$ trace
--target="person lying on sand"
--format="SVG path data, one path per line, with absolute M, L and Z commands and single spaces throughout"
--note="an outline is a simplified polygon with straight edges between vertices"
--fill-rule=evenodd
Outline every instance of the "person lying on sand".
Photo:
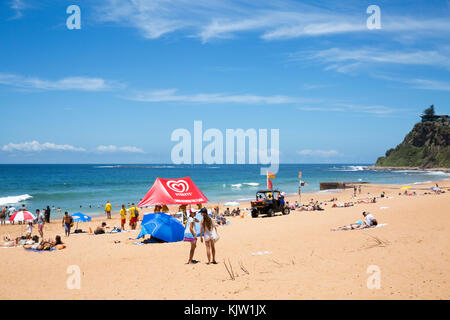
M 64 243 L 62 242 L 61 238 L 58 234 L 53 241 L 50 239 L 46 240 L 42 240 L 40 244 L 23 245 L 24 249 L 47 250 L 49 250 L 53 248 L 62 249 L 66 247 Z
M 351 230 L 358 229 L 362 229 L 367 228 L 374 227 L 379 224 L 378 223 L 374 216 L 368 212 L 363 211 L 365 212 L 362 213 L 364 217 L 364 220 L 358 220 L 356 223 L 336 228 L 332 228 L 331 231 Z

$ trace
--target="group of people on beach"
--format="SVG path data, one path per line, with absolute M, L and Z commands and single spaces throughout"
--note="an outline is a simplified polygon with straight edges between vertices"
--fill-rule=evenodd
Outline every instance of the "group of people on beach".
M 219 238 L 217 231 L 217 227 L 214 222 L 212 218 L 208 214 L 208 210 L 205 208 L 201 208 L 200 212 L 202 216 L 202 219 L 200 225 L 200 241 L 205 243 L 207 256 L 208 260 L 207 264 L 217 264 L 215 257 L 216 257 L 215 242 L 217 242 Z M 190 244 L 189 260 L 188 260 L 187 264 L 194 264 L 200 262 L 194 259 L 193 260 L 198 239 L 198 231 L 195 224 L 200 222 L 199 220 L 195 218 L 197 212 L 191 208 L 189 211 L 189 216 L 186 225 L 186 229 L 190 232 L 187 234 L 185 233 L 184 241 L 189 242 Z

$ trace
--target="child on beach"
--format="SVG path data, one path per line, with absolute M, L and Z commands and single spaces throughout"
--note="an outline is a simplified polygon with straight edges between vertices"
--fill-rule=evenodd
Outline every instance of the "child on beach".
M 36 213 L 38 226 L 38 230 L 41 238 L 43 238 L 43 230 L 45 222 L 45 216 L 43 212 L 40 212 L 39 208 L 38 210 L 37 208 Z
M 200 234 L 202 244 L 203 242 L 203 235 L 204 237 L 206 248 L 208 261 L 207 265 L 211 263 L 211 252 L 212 254 L 212 264 L 218 264 L 215 260 L 215 243 L 218 239 L 217 229 L 213 221 L 209 216 L 206 209 L 204 208 L 200 210 L 203 217 L 201 225 L 201 229 Z
M 27 225 L 27 229 L 26 236 L 27 239 L 30 239 L 32 234 L 32 229 L 33 225 L 32 221 L 29 221 Z
M 193 257 L 195 252 L 197 240 L 197 234 L 195 228 L 195 222 L 198 222 L 198 220 L 194 218 L 196 213 L 196 211 L 192 209 L 190 209 L 189 214 L 186 225 L 186 230 L 189 230 L 190 233 L 185 233 L 184 241 L 189 242 L 190 242 L 190 248 L 189 259 L 187 263 L 185 264 L 194 264 L 199 262 L 197 260 L 193 260 Z

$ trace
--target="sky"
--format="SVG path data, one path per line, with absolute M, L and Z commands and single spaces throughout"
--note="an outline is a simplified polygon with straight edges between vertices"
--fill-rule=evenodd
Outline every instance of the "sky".
M 0 163 L 172 163 L 171 150 L 176 144 L 170 136 L 177 129 L 186 129 L 193 134 L 194 120 L 202 121 L 204 129 L 217 129 L 225 134 L 226 129 L 279 129 L 280 163 L 373 163 L 390 148 L 396 146 L 420 119 L 421 112 L 433 103 L 438 114 L 450 114 L 450 1 L 366 1 L 220 0 L 70 0 L 1 0 L 0 8 L 0 122 Z M 74 11 L 66 12 L 70 5 L 80 6 L 81 29 L 68 29 L 67 21 Z M 380 8 L 380 28 L 368 28 L 367 21 L 374 13 L 366 11 L 371 4 Z

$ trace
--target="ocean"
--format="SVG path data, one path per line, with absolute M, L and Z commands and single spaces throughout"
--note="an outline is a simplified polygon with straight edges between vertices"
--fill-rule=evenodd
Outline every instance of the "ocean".
M 8 204 L 17 208 L 24 204 L 28 210 L 43 209 L 48 205 L 70 213 L 81 212 L 95 216 L 102 214 L 105 202 L 109 199 L 115 210 L 117 205 L 132 203 L 137 203 L 146 193 L 157 177 L 168 178 L 177 178 L 189 176 L 212 203 L 231 201 L 246 202 L 253 199 L 257 190 L 266 188 L 266 177 L 260 175 L 260 165 L 173 165 L 169 164 L 133 165 L 109 165 L 85 164 L 83 165 L 0 165 L 0 206 Z M 289 194 L 298 193 L 298 173 L 302 170 L 302 180 L 307 183 L 302 192 L 319 192 L 319 182 L 348 181 L 395 184 L 416 184 L 450 178 L 450 174 L 442 172 L 412 171 L 408 170 L 388 171 L 363 170 L 369 164 L 282 164 L 273 182 L 274 187 Z M 52 211 L 52 218 L 60 217 Z

